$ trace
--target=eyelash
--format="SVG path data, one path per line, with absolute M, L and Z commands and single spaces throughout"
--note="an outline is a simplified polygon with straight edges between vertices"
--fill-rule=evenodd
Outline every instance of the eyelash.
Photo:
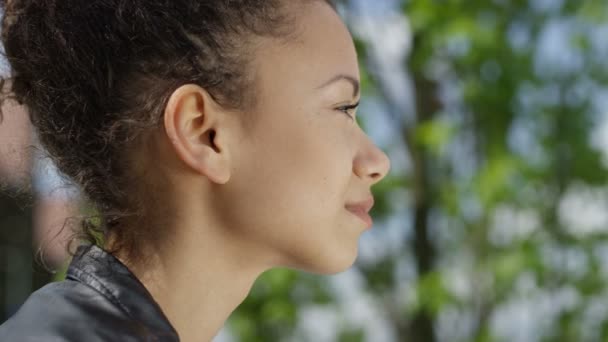
M 340 111 L 347 115 L 347 116 L 353 120 L 356 119 L 353 117 L 355 116 L 350 114 L 350 111 L 359 107 L 359 102 L 356 102 L 358 103 L 352 105 L 342 106 L 335 109 L 339 111 Z

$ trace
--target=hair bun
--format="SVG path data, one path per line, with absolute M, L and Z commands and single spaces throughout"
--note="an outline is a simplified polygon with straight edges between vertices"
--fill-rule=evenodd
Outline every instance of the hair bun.
M 17 23 L 20 14 L 31 1 L 25 0 L 0 0 L 0 9 L 2 17 L 1 26 L 2 52 L 0 52 L 0 56 L 3 58 L 5 63 L 9 64 L 7 58 L 4 45 L 11 31 Z M 13 74 L 12 70 L 6 74 L 7 70 L 3 69 L 0 75 L 0 107 L 2 107 L 7 100 L 13 100 L 20 104 L 23 104 L 23 94 L 25 94 L 28 87 L 25 81 Z M 2 113 L 0 108 L 0 124 L 2 121 Z
M 22 2 L 15 0 L 0 0 L 0 6 L 2 10 L 3 14 L 2 25 L 2 31 L 3 39 L 6 34 L 7 30 L 16 23 L 17 19 L 17 9 L 19 5 L 23 5 Z

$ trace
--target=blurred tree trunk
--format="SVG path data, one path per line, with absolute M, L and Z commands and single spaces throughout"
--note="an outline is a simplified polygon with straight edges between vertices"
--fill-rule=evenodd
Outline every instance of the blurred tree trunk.
M 32 210 L 31 206 L 19 205 L 26 202 L 10 190 L 2 190 L 0 194 L 0 325 L 18 310 L 20 306 L 32 292 L 40 288 L 51 280 L 51 275 L 36 264 L 32 240 Z
M 418 275 L 418 279 L 423 279 L 433 271 L 436 257 L 436 251 L 429 237 L 429 218 L 433 204 L 433 196 L 435 192 L 432 177 L 433 160 L 426 147 L 414 140 L 416 127 L 413 130 L 406 127 L 403 132 L 409 147 L 413 165 L 414 217 L 414 237 L 412 241 Z M 440 102 L 437 98 L 437 84 L 418 72 L 413 74 L 416 96 L 416 126 L 427 122 L 433 119 L 435 114 L 440 110 L 441 106 Z M 434 332 L 434 317 L 427 307 L 422 306 L 420 310 L 416 312 L 410 323 L 409 332 L 412 341 L 419 341 L 432 342 L 436 340 Z

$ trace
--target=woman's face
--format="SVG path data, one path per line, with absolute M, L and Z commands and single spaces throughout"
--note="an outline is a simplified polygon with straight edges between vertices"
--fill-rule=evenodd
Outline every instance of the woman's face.
M 350 34 L 334 10 L 324 2 L 316 1 L 299 9 L 297 14 L 299 29 L 298 38 L 287 43 L 269 39 L 261 41 L 253 67 L 255 71 L 257 100 L 255 108 L 246 109 L 252 118 L 231 159 L 234 161 L 231 179 L 225 186 L 224 201 L 230 205 L 222 209 L 224 218 L 230 227 L 250 243 L 255 243 L 264 251 L 272 255 L 275 265 L 294 267 L 317 273 L 335 273 L 350 267 L 356 258 L 359 237 L 371 225 L 354 212 L 369 209 L 371 197 L 370 187 L 384 177 L 389 169 L 389 161 L 386 155 L 372 143 L 353 118 L 356 111 L 343 109 L 359 102 L 359 73 L 356 52 Z

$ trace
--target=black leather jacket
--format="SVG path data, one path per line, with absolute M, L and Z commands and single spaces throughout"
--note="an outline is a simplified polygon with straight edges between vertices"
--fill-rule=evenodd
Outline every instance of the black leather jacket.
M 56 342 L 79 341 L 93 342 L 108 341 L 116 342 L 147 341 L 170 342 L 179 341 L 178 335 L 147 290 L 131 272 L 116 258 L 96 246 L 81 246 L 69 266 L 66 281 L 50 284 L 32 294 L 18 312 L 0 327 L 0 342 L 35 342 L 43 341 Z

